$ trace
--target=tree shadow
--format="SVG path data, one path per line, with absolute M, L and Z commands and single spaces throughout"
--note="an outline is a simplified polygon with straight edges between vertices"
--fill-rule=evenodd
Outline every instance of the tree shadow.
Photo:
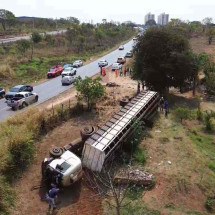
M 200 103 L 199 99 L 197 98 L 186 98 L 182 96 L 177 95 L 169 94 L 167 99 L 169 103 L 170 108 L 181 107 L 185 107 L 191 109 L 197 109 L 199 107 Z

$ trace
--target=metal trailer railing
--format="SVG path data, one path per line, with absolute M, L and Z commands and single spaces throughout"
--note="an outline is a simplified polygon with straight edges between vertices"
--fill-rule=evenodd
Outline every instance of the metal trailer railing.
M 85 141 L 84 148 L 82 154 L 82 160 L 83 166 L 88 168 L 93 171 L 101 171 L 104 164 L 108 159 L 113 152 L 119 148 L 121 144 L 120 144 L 127 135 L 134 125 L 136 120 L 143 119 L 147 119 L 152 116 L 157 109 L 159 102 L 159 96 L 157 92 L 151 91 L 144 91 L 134 98 L 123 108 L 116 114 L 103 126 L 95 133 L 89 138 Z

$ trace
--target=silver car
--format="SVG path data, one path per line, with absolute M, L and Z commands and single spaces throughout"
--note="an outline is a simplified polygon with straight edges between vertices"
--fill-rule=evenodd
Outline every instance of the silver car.
M 63 76 L 61 81 L 62 85 L 62 86 L 67 85 L 69 85 L 75 82 L 75 77 L 70 75 L 65 75 L 67 76 Z

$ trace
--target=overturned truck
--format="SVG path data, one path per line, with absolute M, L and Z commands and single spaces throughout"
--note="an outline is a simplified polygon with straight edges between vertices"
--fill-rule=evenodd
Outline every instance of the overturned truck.
M 42 173 L 44 178 L 48 184 L 56 183 L 60 186 L 68 186 L 79 180 L 82 176 L 82 168 L 84 167 L 96 172 L 100 172 L 107 161 L 113 156 L 115 151 L 122 145 L 122 143 L 134 129 L 135 122 L 138 120 L 143 120 L 147 121 L 151 119 L 157 110 L 160 98 L 157 92 L 151 91 L 143 91 L 135 97 L 117 113 L 103 126 L 97 130 L 93 129 L 87 130 L 83 136 L 75 143 L 69 144 L 62 148 L 53 148 L 49 158 L 45 158 L 42 164 Z

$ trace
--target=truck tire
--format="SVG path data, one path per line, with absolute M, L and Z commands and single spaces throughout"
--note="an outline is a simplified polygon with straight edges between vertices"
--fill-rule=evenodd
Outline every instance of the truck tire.
M 86 126 L 88 127 L 83 127 L 85 128 L 81 129 L 80 133 L 83 141 L 84 141 L 90 137 L 91 135 L 95 133 L 96 129 L 94 126 Z
M 129 100 L 128 98 L 124 98 L 120 100 L 120 106 L 124 107 L 125 106 L 128 104 Z
M 21 109 L 25 108 L 25 107 L 29 105 L 25 102 L 23 102 L 21 106 Z
M 63 154 L 64 150 L 62 147 L 55 147 L 51 149 L 50 149 L 49 153 L 51 157 L 56 158 L 58 158 Z
M 35 102 L 39 101 L 38 100 L 38 96 L 35 97 Z

